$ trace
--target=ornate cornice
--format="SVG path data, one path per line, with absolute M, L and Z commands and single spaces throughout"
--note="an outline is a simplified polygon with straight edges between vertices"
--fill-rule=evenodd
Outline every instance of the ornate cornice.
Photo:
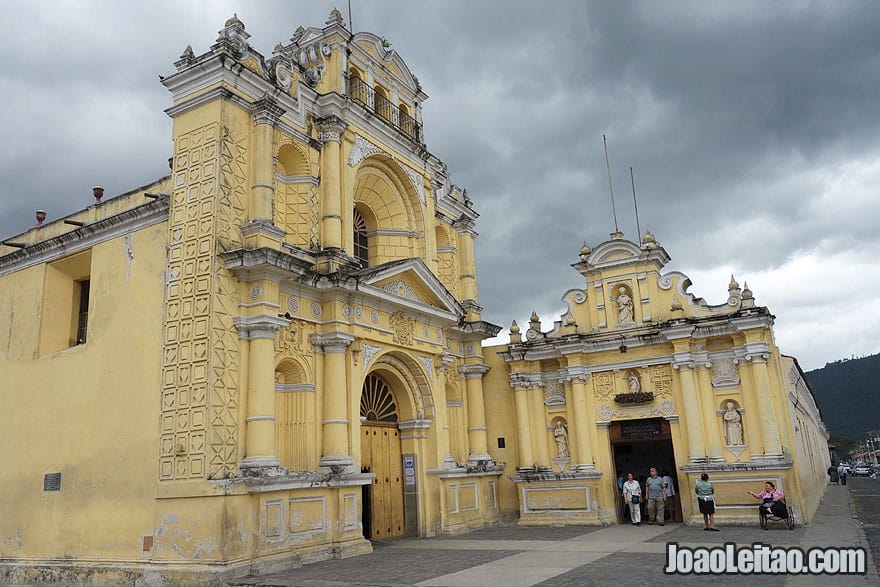
M 317 347 L 321 347 L 324 353 L 344 353 L 354 340 L 354 336 L 348 333 L 338 331 L 310 335 L 310 341 Z
M 273 126 L 277 124 L 281 116 L 285 113 L 285 109 L 280 106 L 278 102 L 268 94 L 253 103 L 252 110 L 253 120 L 255 124 L 268 124 Z
M 277 316 L 263 315 L 257 315 L 255 316 L 240 316 L 234 317 L 233 321 L 238 331 L 239 338 L 243 340 L 266 339 L 274 340 L 279 330 L 287 327 L 291 321 Z

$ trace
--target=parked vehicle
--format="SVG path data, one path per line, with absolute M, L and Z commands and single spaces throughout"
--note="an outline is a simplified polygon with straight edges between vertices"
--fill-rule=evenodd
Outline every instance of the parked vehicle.
M 857 464 L 853 470 L 853 476 L 870 476 L 873 471 L 872 467 L 866 464 Z

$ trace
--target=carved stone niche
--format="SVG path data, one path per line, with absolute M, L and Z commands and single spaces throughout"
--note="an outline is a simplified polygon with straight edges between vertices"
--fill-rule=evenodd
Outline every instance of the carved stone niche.
M 731 357 L 726 358 L 713 358 L 711 362 L 712 364 L 712 384 L 715 389 L 723 390 L 735 388 L 739 385 L 740 380 L 737 374 L 737 360 Z

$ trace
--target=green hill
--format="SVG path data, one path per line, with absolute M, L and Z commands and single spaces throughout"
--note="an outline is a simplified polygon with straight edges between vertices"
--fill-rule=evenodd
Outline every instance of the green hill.
M 827 428 L 832 436 L 853 439 L 861 439 L 867 431 L 880 430 L 880 354 L 860 358 L 848 359 L 827 363 L 824 367 L 805 374 L 812 388 Z

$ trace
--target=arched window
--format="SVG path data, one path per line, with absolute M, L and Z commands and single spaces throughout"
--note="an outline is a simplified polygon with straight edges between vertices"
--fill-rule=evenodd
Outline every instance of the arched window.
M 360 416 L 370 423 L 396 423 L 398 419 L 396 403 L 389 387 L 383 379 L 374 375 L 368 375 L 363 386 L 360 407 Z
M 353 216 L 354 244 L 354 255 L 364 268 L 369 266 L 369 246 L 367 232 L 367 226 L 363 217 L 359 211 L 355 208 Z

